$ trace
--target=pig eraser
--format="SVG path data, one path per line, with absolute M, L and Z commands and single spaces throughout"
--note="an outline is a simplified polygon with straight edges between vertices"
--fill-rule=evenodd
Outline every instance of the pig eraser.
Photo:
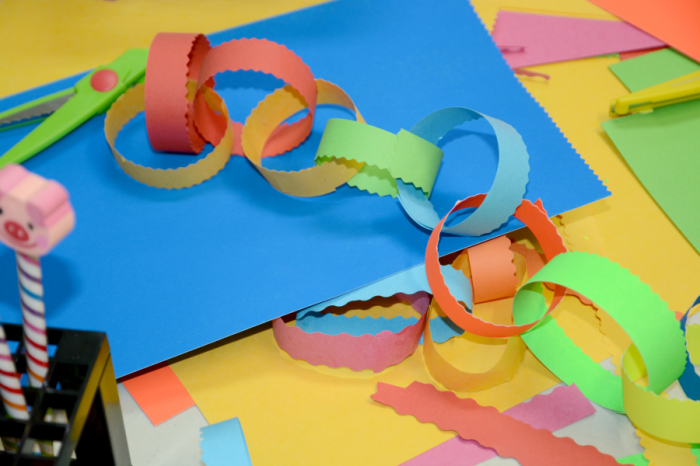
M 42 256 L 46 254 L 73 229 L 75 221 L 74 211 L 69 201 L 68 193 L 62 185 L 54 181 L 46 179 L 27 170 L 21 165 L 10 164 L 0 169 L 0 242 L 18 252 L 33 256 Z

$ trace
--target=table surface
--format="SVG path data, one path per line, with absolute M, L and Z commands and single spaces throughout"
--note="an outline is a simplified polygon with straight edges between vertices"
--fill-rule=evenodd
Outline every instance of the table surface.
M 619 59 L 614 57 L 598 57 L 531 68 L 536 71 L 550 75 L 550 80 L 522 77 L 521 82 L 547 111 L 573 145 L 612 191 L 613 196 L 589 207 L 586 215 L 570 214 L 567 227 L 572 249 L 595 252 L 623 265 L 647 283 L 676 311 L 684 312 L 700 290 L 692 278 L 700 275 L 700 257 L 641 186 L 600 126 L 606 119 L 609 100 L 627 92 L 607 67 Z M 145 47 L 158 30 L 211 32 L 321 2 L 268 0 L 256 2 L 229 2 L 225 0 L 208 0 L 194 4 L 175 0 L 153 1 L 119 0 L 108 2 L 89 0 L 67 0 L 57 3 L 46 0 L 3 0 L 0 4 L 0 42 L 5 45 L 0 70 L 0 94 L 7 95 L 88 69 L 109 60 L 126 47 Z M 119 390 L 133 465 L 200 465 L 199 429 L 216 418 L 210 413 L 206 418 L 196 406 L 155 427 L 150 423 L 121 384 Z M 625 417 L 598 407 L 596 414 L 558 432 L 618 457 L 641 451 L 634 429 Z M 589 17 L 610 18 L 608 14 L 584 0 L 561 2 L 554 0 L 472 0 L 473 5 L 488 28 L 492 26 L 497 10 L 504 7 L 519 10 L 550 11 Z M 173 365 L 179 376 L 183 366 L 215 364 L 205 351 Z M 484 464 L 495 465 L 518 464 L 512 460 L 496 458 Z M 197 402 L 202 391 L 185 383 Z M 230 396 L 235 396 L 235 387 L 231 387 Z M 263 439 L 269 445 L 275 439 Z M 105 25 L 106 14 L 111 18 Z

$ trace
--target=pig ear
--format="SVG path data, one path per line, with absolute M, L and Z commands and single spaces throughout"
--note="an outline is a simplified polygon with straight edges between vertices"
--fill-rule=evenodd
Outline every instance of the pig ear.
M 0 197 L 4 196 L 30 174 L 22 165 L 10 164 L 0 169 Z
M 68 201 L 68 194 L 65 188 L 55 181 L 48 181 L 29 201 L 27 205 L 27 210 L 30 217 L 37 225 L 49 227 L 66 213 L 72 209 Z

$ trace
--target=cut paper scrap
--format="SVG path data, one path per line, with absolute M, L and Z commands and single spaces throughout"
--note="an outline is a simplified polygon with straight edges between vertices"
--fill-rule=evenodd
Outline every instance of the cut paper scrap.
M 672 49 L 663 49 L 634 59 L 613 64 L 608 67 L 632 93 L 699 70 L 700 64 L 684 55 Z
M 156 426 L 195 405 L 194 401 L 169 365 L 161 367 L 123 381 L 123 384 L 152 423 Z
M 674 48 L 696 60 L 700 61 L 700 30 L 697 26 L 700 22 L 700 3 L 694 0 L 667 0 L 663 2 L 640 2 L 633 0 L 591 0 L 597 5 L 607 10 L 618 17 L 664 42 Z
M 520 204 L 526 191 L 530 167 L 527 149 L 520 134 L 509 124 L 467 108 L 457 107 L 449 107 L 433 112 L 422 119 L 411 128 L 411 133 L 433 144 L 437 144 L 449 131 L 466 122 L 483 118 L 492 127 L 498 143 L 498 165 L 495 178 L 486 196 L 469 217 L 444 228 L 445 233 L 460 235 L 477 236 L 489 233 L 504 224 Z M 415 222 L 429 230 L 435 228 L 440 219 L 432 204 L 422 193 L 420 189 L 405 183 L 403 179 L 396 179 L 400 202 L 408 214 Z M 398 145 L 392 164 L 402 163 L 410 147 Z
M 544 395 L 537 395 L 531 400 L 520 404 L 502 413 L 527 424 L 534 428 L 555 431 L 595 413 L 595 409 L 575 385 L 556 387 L 551 393 Z M 465 440 L 457 436 L 404 463 L 403 466 L 474 466 L 498 455 L 494 450 L 482 446 L 474 440 Z
M 238 417 L 207 426 L 203 427 L 200 431 L 201 439 L 200 445 L 202 452 L 202 462 L 207 466 L 227 466 L 231 465 L 242 466 L 252 466 L 251 460 L 246 441 L 239 418 Z
M 516 268 L 513 262 L 513 252 L 509 249 L 512 241 L 504 236 L 467 248 L 473 290 L 474 304 L 515 296 L 518 281 L 516 275 Z
M 696 458 L 693 454 L 691 445 L 686 443 L 672 442 L 657 438 L 641 430 L 637 429 L 636 434 L 640 439 L 639 443 L 645 450 L 643 455 L 648 461 L 648 466 L 664 466 L 668 465 L 679 466 L 696 466 Z
M 397 177 L 419 188 L 425 196 L 430 197 L 436 177 L 442 161 L 443 153 L 437 146 L 404 130 L 396 134 L 371 126 L 343 119 L 329 119 L 321 140 L 315 162 L 320 164 L 333 158 L 364 161 L 365 165 L 355 177 L 348 181 L 349 185 L 373 194 L 398 196 L 396 181 Z
M 438 245 L 444 222 L 451 213 L 472 207 L 478 207 L 484 199 L 484 195 L 478 195 L 458 202 L 448 214 L 436 227 L 431 234 L 426 250 L 425 266 L 431 290 L 443 311 L 454 323 L 472 334 L 494 338 L 502 338 L 521 334 L 535 326 L 544 316 L 540 316 L 531 322 L 517 325 L 503 325 L 486 322 L 468 313 L 451 293 L 441 272 L 439 260 Z M 556 228 L 540 204 L 534 204 L 527 200 L 523 200 L 521 204 L 516 210 L 514 216 L 525 224 L 534 234 L 542 248 L 547 259 L 550 260 L 557 255 L 567 250 Z M 557 288 L 548 312 L 554 309 L 564 296 L 564 289 Z
M 700 326 L 696 324 L 694 325 L 688 325 L 687 323 L 691 310 L 700 303 L 700 295 L 692 304 L 686 313 L 682 317 L 680 322 L 681 328 L 685 332 L 687 350 L 688 354 L 684 371 L 679 380 L 679 382 L 686 396 L 691 400 L 700 401 L 700 377 L 697 373 L 694 364 L 700 361 L 692 359 L 694 354 L 697 359 L 700 349 L 698 347 L 700 336 Z
M 636 466 L 649 466 L 649 461 L 644 457 L 644 453 L 639 453 L 637 454 L 631 455 L 617 460 L 619 464 L 624 464 Z
M 607 312 L 626 332 L 639 349 L 640 355 L 649 370 L 649 386 L 654 393 L 660 393 L 681 375 L 685 362 L 685 346 L 682 332 L 677 321 L 665 302 L 637 277 L 609 259 L 582 252 L 568 252 L 557 256 L 551 260 L 519 290 L 515 297 L 513 306 L 514 322 L 518 324 L 542 318 L 549 311 L 541 291 L 543 282 L 551 283 L 577 291 L 590 299 Z M 618 412 L 625 412 L 619 379 L 586 356 L 565 334 L 552 317 L 548 316 L 543 319 L 539 325 L 522 336 L 532 352 L 554 373 L 567 384 L 576 383 L 587 397 L 600 405 Z M 641 377 L 642 373 L 635 373 L 635 380 Z
M 451 392 L 440 392 L 431 385 L 414 382 L 407 389 L 383 383 L 377 383 L 377 392 L 370 397 L 375 401 L 393 407 L 399 415 L 412 415 L 422 423 L 434 423 L 442 430 L 451 430 L 457 432 L 463 439 L 474 440 L 484 447 L 491 448 L 500 456 L 515 458 L 522 466 L 589 465 L 619 465 L 614 458 L 600 452 L 592 446 L 581 446 L 568 437 L 558 438 L 545 429 L 536 429 L 527 424 L 499 412 L 494 407 L 482 406 L 472 399 L 461 399 Z
M 561 16 L 531 14 L 508 11 L 499 11 L 493 30 L 493 38 L 511 68 L 516 68 L 577 59 L 627 51 L 647 49 L 654 47 L 665 46 L 663 42 L 624 22 L 577 18 Z
M 508 339 L 501 357 L 494 366 L 482 372 L 468 371 L 463 371 L 454 366 L 440 354 L 432 339 L 430 322 L 432 322 L 431 316 L 436 313 L 437 303 L 433 298 L 428 312 L 429 316 L 428 323 L 425 328 L 423 343 L 423 354 L 428 371 L 435 380 L 449 390 L 472 392 L 487 389 L 511 380 L 517 372 L 523 360 L 526 348 L 524 343 L 518 335 Z M 489 339 L 481 337 L 487 341 L 480 343 L 487 346 L 493 344 Z M 470 353 L 463 356 L 469 358 Z
M 421 291 L 411 295 L 396 296 L 407 301 L 421 314 L 421 318 L 415 324 L 407 326 L 398 333 L 388 331 L 380 332 L 377 336 L 366 334 L 356 337 L 345 333 L 338 335 L 328 335 L 321 333 L 308 334 L 298 327 L 287 325 L 282 318 L 276 319 L 272 322 L 274 336 L 280 348 L 295 359 L 301 359 L 313 365 L 323 365 L 333 368 L 346 367 L 354 371 L 370 369 L 376 372 L 381 372 L 390 366 L 398 364 L 412 354 L 418 346 L 418 342 L 422 333 L 429 301 L 427 293 Z
M 497 16 L 500 11 L 506 10 L 537 14 L 547 14 L 563 16 L 602 19 L 615 20 L 618 18 L 587 0 L 574 0 L 563 2 L 556 0 L 528 0 L 526 4 L 521 0 L 473 0 L 472 3 L 476 11 L 479 15 L 488 31 L 492 31 Z

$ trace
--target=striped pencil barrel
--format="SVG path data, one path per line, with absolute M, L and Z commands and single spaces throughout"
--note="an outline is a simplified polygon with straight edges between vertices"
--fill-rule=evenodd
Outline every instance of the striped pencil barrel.
M 16 258 L 21 310 L 22 312 L 27 371 L 30 387 L 41 388 L 48 372 L 49 364 L 49 358 L 47 349 L 48 341 L 46 329 L 45 309 L 43 299 L 43 291 L 41 267 L 38 257 L 16 252 Z M 38 442 L 42 456 L 54 456 L 53 442 Z
M 0 325 L 0 394 L 6 413 L 12 418 L 22 420 L 28 420 L 29 418 L 26 402 L 20 383 L 20 377 L 16 370 L 12 354 L 7 343 L 4 328 Z M 17 439 L 5 437 L 1 440 L 6 451 L 17 452 Z
M 39 258 L 17 252 L 16 257 L 21 309 L 22 311 L 25 345 L 27 361 L 27 371 L 29 382 L 32 387 L 40 388 L 45 380 L 49 366 L 49 359 L 47 349 L 47 342 L 45 311 L 43 299 L 43 289 L 41 268 Z

